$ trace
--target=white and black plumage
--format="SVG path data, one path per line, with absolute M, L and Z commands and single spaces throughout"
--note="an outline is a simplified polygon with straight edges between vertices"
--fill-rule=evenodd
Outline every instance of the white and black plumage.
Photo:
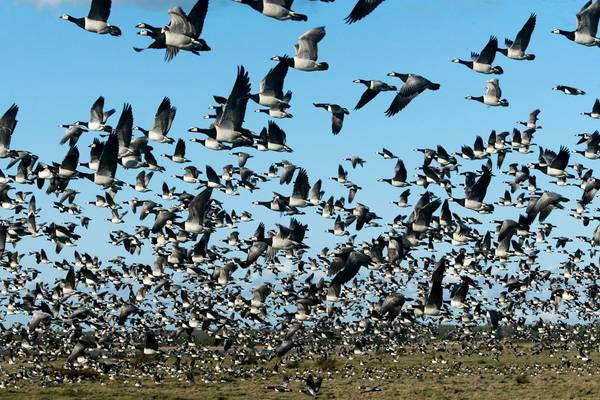
M 224 110 L 220 118 L 207 129 L 197 128 L 192 128 L 188 131 L 195 132 L 204 133 L 217 142 L 238 143 L 247 144 L 252 144 L 252 134 L 246 129 L 242 127 L 247 105 L 250 95 L 251 88 L 249 76 L 244 66 L 238 67 L 237 77 L 229 96 L 226 101 Z
M 596 99 L 596 101 L 595 101 L 591 111 L 589 112 L 585 112 L 582 114 L 590 117 L 594 119 L 600 119 L 600 99 Z
M 391 72 L 387 75 L 400 78 L 404 83 L 396 95 L 389 107 L 386 111 L 386 115 L 389 117 L 393 116 L 404 109 L 412 100 L 427 89 L 435 91 L 439 90 L 440 84 L 432 82 L 429 80 L 419 75 L 410 73 L 407 74 L 394 72 Z
M 345 19 L 346 23 L 351 24 L 361 20 L 374 11 L 384 0 L 358 0 L 348 16 Z
M 600 0 L 588 0 L 583 6 L 577 14 L 577 26 L 575 31 L 566 31 L 559 29 L 552 30 L 552 33 L 562 35 L 578 44 L 586 46 L 600 46 L 600 38 L 596 38 L 600 16 Z
M 342 128 L 345 115 L 349 115 L 349 111 L 347 109 L 340 106 L 336 104 L 324 103 L 313 103 L 314 106 L 318 108 L 322 108 L 326 110 L 332 114 L 332 132 L 335 136 L 340 132 Z
M 308 21 L 308 16 L 292 11 L 291 9 L 294 0 L 233 0 L 235 1 L 250 6 L 251 8 L 264 15 L 281 21 L 285 20 L 302 21 Z
M 172 106 L 169 97 L 164 97 L 159 106 L 156 112 L 153 126 L 149 131 L 138 126 L 134 126 L 133 129 L 140 131 L 151 140 L 163 143 L 173 143 L 174 139 L 167 136 L 167 135 L 170 130 L 177 111 L 176 107 Z
M 16 127 L 18 120 L 16 119 L 19 109 L 19 108 L 16 104 L 12 104 L 9 108 L 2 116 L 0 119 L 0 158 L 6 158 L 9 154 L 12 135 Z
M 487 74 L 503 74 L 503 69 L 499 66 L 492 66 L 493 61 L 495 60 L 495 56 L 498 49 L 498 42 L 496 37 L 492 35 L 486 45 L 480 53 L 471 52 L 471 60 L 464 60 L 457 58 L 452 60 L 452 62 L 464 65 L 476 72 Z
M 81 28 L 89 32 L 101 34 L 109 34 L 112 36 L 121 36 L 121 30 L 116 26 L 108 24 L 108 17 L 109 19 L 112 4 L 112 0 L 92 0 L 90 10 L 87 17 L 77 18 L 71 16 L 67 14 L 62 14 L 61 19 L 67 20 L 74 23 Z
M 261 80 L 259 93 L 250 96 L 251 99 L 260 105 L 268 107 L 283 106 L 290 106 L 284 99 L 283 87 L 285 78 L 287 74 L 289 66 L 286 56 L 280 60 L 276 66 L 269 71 L 265 77 Z
M 585 91 L 580 89 L 569 86 L 563 85 L 558 85 L 552 88 L 555 90 L 563 92 L 564 94 L 576 96 L 574 95 L 585 95 L 586 93 Z
M 170 61 L 178 54 L 179 50 L 184 50 L 192 53 L 198 55 L 200 51 L 210 51 L 211 49 L 204 39 L 200 38 L 208 10 L 208 6 L 209 0 L 198 0 L 187 15 L 181 7 L 172 7 L 168 12 L 170 19 L 169 24 L 160 29 L 151 26 L 147 24 L 137 24 L 138 28 L 145 29 L 137 33 L 143 36 L 148 36 L 155 39 L 146 49 L 166 49 L 165 56 L 165 61 Z M 135 52 L 141 52 L 145 49 L 134 47 Z
M 505 39 L 506 48 L 498 48 L 497 51 L 511 59 L 520 60 L 534 60 L 536 55 L 526 53 L 532 34 L 536 24 L 536 14 L 532 13 L 524 25 L 518 33 L 514 41 L 509 39 Z
M 318 62 L 318 44 L 326 35 L 325 27 L 318 27 L 310 30 L 301 35 L 298 40 L 298 43 L 294 45 L 295 51 L 295 57 L 277 56 L 270 58 L 275 61 L 283 61 L 287 63 L 289 67 L 303 71 L 322 71 L 330 69 L 328 63 L 324 62 Z
M 498 106 L 507 107 L 509 104 L 508 100 L 502 98 L 502 92 L 497 79 L 492 79 L 487 81 L 486 85 L 485 94 L 482 96 L 467 96 L 466 99 L 471 100 L 477 101 L 489 106 Z
M 73 125 L 84 127 L 91 131 L 103 131 L 109 118 L 115 113 L 115 109 L 104 111 L 105 100 L 103 96 L 100 96 L 92 105 L 90 111 L 90 116 L 89 121 L 79 121 Z
M 356 110 L 360 109 L 377 96 L 380 92 L 389 91 L 396 91 L 397 87 L 388 84 L 378 80 L 368 80 L 358 79 L 353 81 L 356 83 L 360 83 L 366 86 L 368 88 L 362 93 L 361 97 L 355 107 L 355 111 Z

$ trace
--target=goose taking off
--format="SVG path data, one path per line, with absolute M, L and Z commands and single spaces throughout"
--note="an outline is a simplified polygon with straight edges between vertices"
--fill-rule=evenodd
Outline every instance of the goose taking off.
M 435 91 L 439 90 L 440 84 L 431 82 L 431 81 L 419 75 L 409 73 L 405 74 L 395 72 L 391 72 L 386 75 L 390 76 L 400 78 L 404 83 L 396 95 L 390 106 L 386 111 L 386 115 L 389 117 L 393 116 L 404 109 L 412 100 L 427 89 Z
M 525 53 L 530 41 L 531 36 L 536 24 L 536 14 L 532 13 L 524 25 L 518 33 L 514 41 L 509 39 L 505 39 L 506 48 L 499 48 L 496 50 L 509 58 L 517 60 L 535 60 L 535 55 Z
M 499 66 L 493 66 L 491 65 L 494 61 L 496 53 L 498 49 L 498 42 L 496 36 L 491 36 L 488 42 L 480 53 L 471 52 L 471 60 L 464 60 L 457 58 L 452 60 L 453 63 L 458 63 L 464 65 L 473 71 L 485 74 L 496 74 L 498 75 L 503 74 L 503 69 Z
M 336 104 L 324 103 L 314 103 L 313 105 L 318 108 L 322 108 L 326 110 L 332 114 L 332 132 L 335 136 L 341 131 L 344 119 L 344 115 L 349 115 L 349 111 L 347 109 L 340 106 Z
M 375 10 L 384 0 L 358 0 L 358 1 L 350 13 L 345 19 L 345 23 L 351 24 L 361 20 Z
M 369 80 L 357 79 L 352 82 L 364 84 L 367 88 L 363 93 L 356 106 L 355 107 L 355 111 L 361 108 L 377 96 L 380 92 L 389 91 L 396 91 L 398 87 L 389 85 L 388 84 L 378 80 Z
M 87 17 L 77 18 L 71 16 L 67 14 L 62 14 L 61 19 L 67 20 L 75 24 L 81 28 L 89 32 L 101 34 L 109 34 L 112 36 L 121 36 L 121 30 L 116 26 L 111 25 L 107 23 L 111 10 L 112 0 L 92 0 L 90 10 Z
M 507 107 L 510 103 L 505 99 L 501 99 L 502 93 L 499 85 L 499 81 L 496 79 L 487 80 L 485 94 L 482 96 L 467 96 L 466 99 L 470 100 L 474 100 L 480 102 L 489 106 L 500 106 Z
M 277 61 L 284 61 L 292 68 L 303 71 L 323 71 L 329 68 L 328 62 L 317 62 L 318 56 L 318 44 L 326 35 L 325 27 L 317 27 L 306 32 L 299 37 L 298 43 L 294 45 L 296 53 L 294 57 L 292 58 L 284 56 L 275 56 L 270 59 Z
M 286 20 L 301 21 L 307 21 L 309 18 L 305 15 L 297 13 L 291 10 L 292 5 L 294 0 L 233 0 L 235 1 L 247 5 L 266 16 L 282 21 Z
M 562 35 L 578 44 L 586 46 L 600 46 L 600 38 L 596 38 L 600 16 L 600 0 L 595 0 L 592 5 L 592 0 L 588 0 L 576 15 L 577 19 L 577 26 L 575 31 L 566 31 L 559 29 L 552 30 L 552 33 Z

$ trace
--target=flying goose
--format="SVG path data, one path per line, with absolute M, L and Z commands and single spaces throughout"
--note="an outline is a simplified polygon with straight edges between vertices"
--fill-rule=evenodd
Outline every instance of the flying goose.
M 168 62 L 177 54 L 179 50 L 185 50 L 196 54 L 200 51 L 210 51 L 211 49 L 207 44 L 205 40 L 199 37 L 202 32 L 204 22 L 208 9 L 208 0 L 199 0 L 192 9 L 189 16 L 179 7 L 171 8 L 168 13 L 171 19 L 169 24 L 162 28 L 162 32 L 165 36 L 165 44 L 167 48 L 165 58 Z
M 597 98 L 594 104 L 591 112 L 585 112 L 581 114 L 584 115 L 585 115 L 590 117 L 594 119 L 600 119 L 600 99 Z
M 220 118 L 207 129 L 194 127 L 189 129 L 190 132 L 197 132 L 206 134 L 217 142 L 238 143 L 242 144 L 252 142 L 252 134 L 246 129 L 242 127 L 246 110 L 247 103 L 250 95 L 251 88 L 249 76 L 245 68 L 241 65 L 238 69 L 236 79 L 225 105 L 225 108 Z
M 274 61 L 283 61 L 287 63 L 289 67 L 303 71 L 323 71 L 329 68 L 328 62 L 317 62 L 318 56 L 318 44 L 326 35 L 325 27 L 318 27 L 310 30 L 301 35 L 298 40 L 298 44 L 294 45 L 295 49 L 295 57 L 279 56 L 275 56 L 271 58 Z
M 90 10 L 87 17 L 77 18 L 71 16 L 67 14 L 63 14 L 60 18 L 74 23 L 81 28 L 89 32 L 101 34 L 109 34 L 112 36 L 121 36 L 121 30 L 116 26 L 111 25 L 107 23 L 111 10 L 112 0 L 92 0 Z
M 552 88 L 552 90 L 555 90 L 560 91 L 568 95 L 585 95 L 586 93 L 585 91 L 572 87 L 564 85 L 558 85 Z
M 173 143 L 174 139 L 167 136 L 167 135 L 170 130 L 177 111 L 176 107 L 171 106 L 171 102 L 168 97 L 164 97 L 159 106 L 156 112 L 153 127 L 149 131 L 138 126 L 134 126 L 132 130 L 138 130 L 151 140 L 163 143 Z
M 292 114 L 286 111 L 290 106 L 290 102 L 292 98 L 292 92 L 288 90 L 282 97 L 280 102 L 278 102 L 269 108 L 265 109 L 256 109 L 255 112 L 260 113 L 264 113 L 268 115 L 273 118 L 279 118 L 277 119 L 288 118 L 293 118 Z
M 355 107 L 355 111 L 361 108 L 377 96 L 380 92 L 389 91 L 395 91 L 398 89 L 394 86 L 388 85 L 388 84 L 378 80 L 369 80 L 357 79 L 352 82 L 356 83 L 360 83 L 366 86 L 367 88 L 363 93 L 356 106 Z
M 527 121 L 519 121 L 518 123 L 525 126 L 528 129 L 541 129 L 542 127 L 537 124 L 538 118 L 539 113 L 540 114 L 541 110 L 539 109 L 535 109 L 530 113 Z
M 600 0 L 595 0 L 592 4 L 592 0 L 588 0 L 583 6 L 576 16 L 577 18 L 577 26 L 575 31 L 566 31 L 559 29 L 552 30 L 552 33 L 562 35 L 578 44 L 586 46 L 600 46 L 600 38 L 596 38 L 600 16 Z
M 300 21 L 308 21 L 308 16 L 292 11 L 291 8 L 294 0 L 234 0 L 235 1 L 247 5 L 264 15 L 281 21 L 287 20 Z
M 12 135 L 16 127 L 18 120 L 16 119 L 19 108 L 16 104 L 12 104 L 9 108 L 2 116 L 0 119 L 0 158 L 5 158 L 9 156 Z
M 508 100 L 501 98 L 502 94 L 498 79 L 492 79 L 487 81 L 486 86 L 485 94 L 482 96 L 467 96 L 466 99 L 470 100 L 474 100 L 480 102 L 489 106 L 500 106 L 507 107 L 509 104 Z
M 358 0 L 348 16 L 344 19 L 346 23 L 351 24 L 363 19 L 377 8 L 384 0 Z
M 92 105 L 90 111 L 90 118 L 88 122 L 79 121 L 74 124 L 79 126 L 84 127 L 91 131 L 100 131 L 104 130 L 107 119 L 115 113 L 116 109 L 111 109 L 104 112 L 104 106 L 105 100 L 103 96 L 100 96 Z
M 446 266 L 446 260 L 443 256 L 437 263 L 435 270 L 433 271 L 429 285 L 429 291 L 424 306 L 424 314 L 435 316 L 441 314 L 443 303 L 443 292 L 442 281 L 444 277 Z
M 518 33 L 514 41 L 509 39 L 505 39 L 506 48 L 499 48 L 496 50 L 509 58 L 517 60 L 534 60 L 536 55 L 525 53 L 530 41 L 531 36 L 536 24 L 536 14 L 532 13 L 524 25 Z
M 496 36 L 491 36 L 488 42 L 480 53 L 471 52 L 471 59 L 469 61 L 456 58 L 451 61 L 454 63 L 459 63 L 466 66 L 476 72 L 487 74 L 503 74 L 503 69 L 499 66 L 492 66 L 498 47 L 498 42 Z
M 379 177 L 378 181 L 387 183 L 395 187 L 404 187 L 410 184 L 406 181 L 407 177 L 407 171 L 405 166 L 402 160 L 398 159 L 394 169 L 394 176 L 388 179 L 380 178 Z
M 332 114 L 332 132 L 335 136 L 341 131 L 344 119 L 344 115 L 349 115 L 349 111 L 347 109 L 340 106 L 336 104 L 324 103 L 313 103 L 314 106 L 318 108 L 322 108 L 326 110 Z
M 283 99 L 284 95 L 283 90 L 284 81 L 288 71 L 289 65 L 287 57 L 283 57 L 274 68 L 269 71 L 265 77 L 261 80 L 259 93 L 250 95 L 250 99 L 263 106 L 271 107 L 283 104 L 290 106 Z
M 393 116 L 404 109 L 412 100 L 427 89 L 436 91 L 440 88 L 440 84 L 432 82 L 422 76 L 410 73 L 406 74 L 394 72 L 391 72 L 386 75 L 390 76 L 400 78 L 404 83 L 396 95 L 389 107 L 386 111 L 386 115 L 389 117 Z

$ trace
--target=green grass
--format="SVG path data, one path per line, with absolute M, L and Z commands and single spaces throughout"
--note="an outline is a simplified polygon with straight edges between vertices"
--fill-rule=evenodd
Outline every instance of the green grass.
M 132 399 L 305 399 L 309 397 L 298 391 L 304 387 L 303 377 L 309 372 L 325 377 L 319 398 L 326 399 L 462 399 L 526 400 L 533 399 L 600 399 L 599 369 L 596 364 L 600 359 L 596 353 L 592 354 L 592 361 L 587 363 L 578 360 L 572 352 L 564 354 L 572 364 L 564 366 L 559 357 L 550 357 L 548 353 L 532 354 L 518 357 L 507 351 L 496 360 L 489 355 L 454 356 L 449 352 L 397 355 L 382 353 L 345 359 L 338 357 L 318 358 L 314 360 L 291 361 L 281 364 L 275 373 L 273 369 L 275 361 L 258 361 L 255 365 L 233 366 L 225 361 L 218 366 L 211 359 L 196 363 L 195 383 L 186 383 L 184 374 L 173 375 L 156 385 L 150 377 L 139 380 L 126 376 L 136 376 L 137 367 L 124 371 L 112 380 L 108 376 L 88 370 L 63 370 L 57 364 L 52 373 L 68 377 L 73 383 L 47 384 L 43 387 L 38 378 L 22 382 L 21 387 L 0 389 L 0 399 Z M 290 376 L 291 393 L 278 393 L 265 387 L 280 384 L 284 375 Z M 358 386 L 377 385 L 382 392 L 361 393 Z M 2 365 L 2 369 L 12 374 L 27 367 L 16 365 Z M 226 371 L 230 367 L 236 371 L 240 377 Z M 0 373 L 0 382 L 5 379 Z

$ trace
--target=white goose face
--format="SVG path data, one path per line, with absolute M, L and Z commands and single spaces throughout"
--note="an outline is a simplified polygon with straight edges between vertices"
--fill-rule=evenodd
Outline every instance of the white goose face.
M 64 14 L 60 16 L 60 19 L 67 20 L 69 19 L 69 16 L 66 14 Z
M 551 33 L 556 34 L 560 34 L 560 30 L 558 29 L 553 29 L 551 32 Z

